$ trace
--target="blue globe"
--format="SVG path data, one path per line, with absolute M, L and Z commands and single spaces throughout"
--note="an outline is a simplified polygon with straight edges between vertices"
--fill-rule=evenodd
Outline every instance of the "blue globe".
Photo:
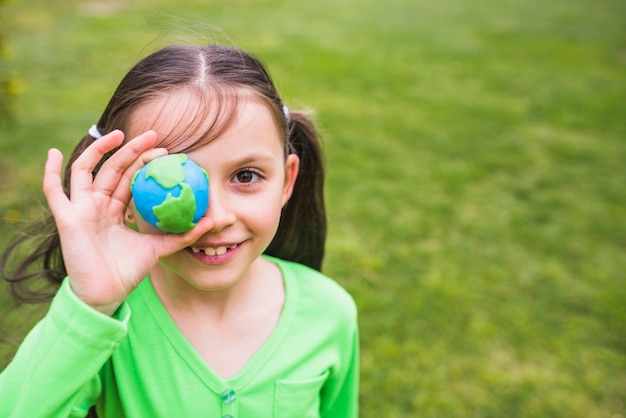
M 194 162 L 185 154 L 171 154 L 152 160 L 134 175 L 131 186 L 131 190 L 136 209 L 144 220 L 154 227 L 165 232 L 174 233 L 181 233 L 191 230 L 206 212 L 209 204 L 209 184 L 207 172 Z

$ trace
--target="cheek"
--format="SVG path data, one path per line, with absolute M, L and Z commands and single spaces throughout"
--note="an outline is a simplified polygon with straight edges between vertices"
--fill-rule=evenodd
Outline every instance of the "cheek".
M 133 210 L 134 223 L 135 227 L 134 229 L 141 233 L 146 234 L 150 234 L 155 235 L 164 234 L 166 233 L 154 227 L 144 220 L 140 214 L 135 210 Z
M 256 229 L 259 233 L 274 234 L 279 224 L 282 207 L 280 198 L 274 198 L 271 199 L 257 200 L 253 202 L 242 202 L 245 208 L 244 213 L 240 213 L 241 216 L 245 218 L 247 224 L 252 228 Z

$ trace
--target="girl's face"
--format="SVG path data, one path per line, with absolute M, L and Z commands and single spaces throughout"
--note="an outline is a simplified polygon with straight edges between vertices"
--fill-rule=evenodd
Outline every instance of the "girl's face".
M 188 153 L 189 157 L 205 169 L 208 173 L 210 185 L 210 202 L 206 216 L 212 219 L 216 225 L 193 245 L 162 259 L 156 272 L 169 286 L 188 287 L 203 290 L 220 290 L 229 288 L 250 276 L 260 256 L 272 240 L 277 230 L 282 208 L 290 197 L 297 174 L 299 163 L 298 157 L 293 154 L 285 158 L 283 141 L 276 128 L 271 114 L 266 106 L 250 99 L 244 99 L 239 102 L 236 119 L 224 133 L 216 139 Z M 194 123 L 194 112 L 185 113 L 197 103 L 197 99 L 188 93 L 180 92 L 166 98 L 153 101 L 138 108 L 131 119 L 131 128 L 127 134 L 129 138 L 150 129 L 155 130 L 162 141 L 176 132 L 177 126 L 186 127 Z M 135 212 L 134 217 L 140 232 L 156 234 L 161 232 L 151 227 Z M 198 136 L 204 129 L 198 129 Z

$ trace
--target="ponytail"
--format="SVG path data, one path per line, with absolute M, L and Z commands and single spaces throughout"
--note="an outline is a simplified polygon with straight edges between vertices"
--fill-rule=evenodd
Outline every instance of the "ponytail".
M 300 159 L 299 171 L 292 195 L 288 202 L 284 207 L 277 233 L 265 252 L 269 255 L 303 264 L 320 271 L 324 255 L 327 226 L 324 198 L 324 165 L 319 135 L 312 122 L 304 113 L 290 110 L 288 126 L 288 152 L 297 154 Z M 31 303 L 46 302 L 52 299 L 66 274 L 57 228 L 52 216 L 48 215 L 39 221 L 33 224 L 22 234 L 15 237 L 0 257 L 0 277 L 9 283 L 12 295 L 17 301 Z M 66 166 L 64 182 L 65 191 L 69 195 L 70 165 L 94 139 L 87 135 L 76 147 Z
M 9 283 L 12 295 L 16 301 L 30 303 L 48 302 L 53 298 L 67 273 L 63 259 L 59 236 L 55 221 L 51 214 L 46 214 L 43 218 L 29 225 L 24 232 L 16 236 L 9 244 L 0 257 L 0 277 Z M 63 185 L 65 193 L 69 196 L 70 168 L 75 159 L 95 140 L 87 134 L 78 144 L 66 164 Z
M 9 283 L 12 295 L 16 301 L 30 303 L 46 302 L 52 299 L 65 276 L 65 270 L 62 258 L 58 233 L 52 215 L 47 217 L 29 226 L 24 233 L 15 237 L 3 253 L 0 259 L 0 276 Z
M 124 130 L 134 110 L 145 101 L 180 88 L 199 85 L 203 91 L 220 93 L 215 96 L 220 100 L 242 87 L 268 102 L 275 112 L 278 126 L 285 129 L 285 116 L 282 111 L 282 102 L 269 74 L 259 60 L 239 49 L 214 45 L 198 48 L 185 45 L 174 45 L 158 51 L 136 64 L 118 86 L 98 123 L 98 130 L 104 133 L 116 128 Z M 288 153 L 296 153 L 300 160 L 299 171 L 291 198 L 283 209 L 277 233 L 265 252 L 270 255 L 303 264 L 320 271 L 324 255 L 327 225 L 323 191 L 324 171 L 319 135 L 309 117 L 302 112 L 292 111 L 288 114 L 286 130 L 286 149 Z M 66 274 L 58 233 L 53 217 L 49 215 L 23 234 L 14 239 L 0 257 L 0 277 L 10 283 L 12 293 L 17 300 L 31 302 L 46 301 L 52 298 Z M 96 139 L 87 134 L 78 145 L 67 163 L 63 185 L 68 196 L 72 162 Z M 94 175 L 106 159 L 117 150 L 111 150 L 94 169 Z
M 300 167 L 292 195 L 283 210 L 277 233 L 265 253 L 269 255 L 303 264 L 320 271 L 324 255 L 327 226 L 324 198 L 324 165 L 319 135 L 312 122 L 304 113 L 290 110 L 288 126 L 288 144 L 290 151 L 298 155 L 300 159 Z

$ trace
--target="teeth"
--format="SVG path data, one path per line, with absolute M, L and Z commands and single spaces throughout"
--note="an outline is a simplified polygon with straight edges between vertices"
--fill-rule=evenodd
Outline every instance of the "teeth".
M 191 248 L 192 252 L 196 254 L 202 251 L 203 252 L 207 255 L 209 256 L 222 255 L 226 254 L 228 250 L 236 248 L 238 246 L 235 244 L 231 246 L 229 246 L 209 247 L 203 248 L 192 246 Z

